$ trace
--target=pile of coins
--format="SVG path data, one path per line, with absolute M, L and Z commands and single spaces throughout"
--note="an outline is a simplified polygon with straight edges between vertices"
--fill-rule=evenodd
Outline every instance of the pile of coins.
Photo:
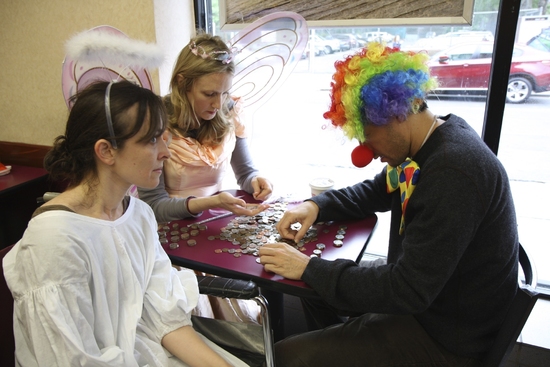
M 254 216 L 238 216 L 231 220 L 226 226 L 222 228 L 219 236 L 215 236 L 211 239 L 220 239 L 230 243 L 236 248 L 223 248 L 214 250 L 217 253 L 230 253 L 237 258 L 243 255 L 249 255 L 258 256 L 259 249 L 263 244 L 277 242 L 282 240 L 276 229 L 276 224 L 282 217 L 287 207 L 287 203 L 274 203 L 266 210 Z
M 199 225 L 193 225 L 190 227 L 180 227 L 178 223 L 174 223 L 171 228 L 168 224 L 164 224 L 158 231 L 159 237 L 161 244 L 169 244 L 169 249 L 177 249 L 179 245 L 178 241 L 185 240 L 188 246 L 193 246 L 197 245 L 196 239 L 192 238 L 198 236 L 201 231 L 205 231 L 207 228 L 207 226 L 203 224 Z
M 257 256 L 261 246 L 268 243 L 282 242 L 290 245 L 302 252 L 306 251 L 305 244 L 318 241 L 319 230 L 327 234 L 333 222 L 319 223 L 310 227 L 302 240 L 297 243 L 281 237 L 276 229 L 276 225 L 283 215 L 287 208 L 287 203 L 279 202 L 270 205 L 268 209 L 254 216 L 235 216 L 225 227 L 221 228 L 220 235 L 208 235 L 208 240 L 220 240 L 229 242 L 232 246 L 214 249 L 215 254 L 228 253 L 236 257 L 247 255 Z M 168 245 L 171 250 L 179 247 L 178 241 L 185 240 L 188 246 L 194 246 L 198 244 L 194 238 L 207 229 L 206 224 L 192 225 L 188 227 L 181 227 L 175 222 L 172 226 L 164 225 L 159 229 L 159 236 L 161 243 Z M 342 225 L 338 229 L 333 242 L 334 247 L 339 247 L 343 245 L 347 227 Z M 325 243 L 316 243 L 314 250 L 310 256 L 321 256 L 326 247 Z M 300 228 L 300 224 L 292 224 L 291 229 L 297 230 Z

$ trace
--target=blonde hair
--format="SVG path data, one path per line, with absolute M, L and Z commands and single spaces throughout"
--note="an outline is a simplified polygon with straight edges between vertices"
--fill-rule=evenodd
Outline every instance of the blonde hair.
M 169 121 L 169 127 L 171 131 L 182 136 L 189 136 L 189 132 L 193 131 L 193 137 L 202 143 L 219 144 L 234 126 L 228 117 L 229 111 L 225 103 L 214 118 L 207 123 L 201 123 L 195 113 L 192 105 L 187 96 L 187 92 L 191 91 L 196 80 L 203 76 L 214 73 L 225 73 L 233 75 L 235 67 L 232 61 L 227 64 L 217 60 L 208 58 L 204 59 L 192 53 L 191 45 L 201 46 L 207 54 L 213 51 L 230 51 L 228 47 L 220 37 L 207 34 L 200 34 L 190 40 L 189 44 L 183 48 L 179 55 L 174 68 L 170 84 L 171 92 L 168 110 L 170 114 Z M 182 79 L 179 83 L 178 76 Z

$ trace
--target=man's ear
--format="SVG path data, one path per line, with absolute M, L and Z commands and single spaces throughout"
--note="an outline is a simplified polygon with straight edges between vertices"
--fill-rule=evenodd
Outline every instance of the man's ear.
M 427 105 L 424 99 L 420 98 L 415 98 L 413 102 L 414 109 L 415 113 L 423 112 L 427 107 Z
M 116 151 L 108 140 L 104 139 L 100 139 L 95 143 L 94 147 L 94 151 L 96 155 L 100 161 L 107 165 L 113 165 L 115 161 Z

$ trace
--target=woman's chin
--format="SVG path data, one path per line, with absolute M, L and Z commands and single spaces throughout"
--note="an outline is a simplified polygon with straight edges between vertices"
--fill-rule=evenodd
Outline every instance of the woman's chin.
M 205 121 L 209 121 L 213 119 L 214 119 L 217 114 L 217 112 L 213 113 L 204 113 L 202 117 L 201 115 L 201 119 Z
M 157 178 L 152 178 L 151 180 L 143 181 L 144 182 L 135 183 L 135 186 L 146 189 L 153 189 L 157 187 L 159 183 L 159 177 L 155 177 Z

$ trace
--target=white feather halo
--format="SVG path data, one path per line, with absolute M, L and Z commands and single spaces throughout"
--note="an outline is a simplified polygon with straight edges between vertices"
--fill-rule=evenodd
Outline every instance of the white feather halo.
M 84 62 L 109 63 L 119 63 L 130 68 L 138 68 L 142 69 L 159 67 L 164 62 L 164 56 L 160 46 L 153 43 L 148 43 L 105 31 L 96 30 L 98 31 L 87 31 L 77 34 L 67 41 L 65 45 L 67 56 L 75 60 Z

